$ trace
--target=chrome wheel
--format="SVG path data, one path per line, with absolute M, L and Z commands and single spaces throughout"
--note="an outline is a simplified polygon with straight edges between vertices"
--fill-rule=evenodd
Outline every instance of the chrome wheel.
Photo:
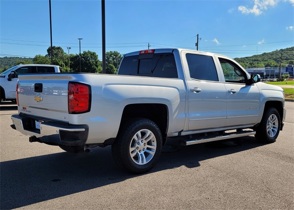
M 273 137 L 277 134 L 279 127 L 279 121 L 276 115 L 275 114 L 271 114 L 268 119 L 267 121 L 266 128 L 267 133 L 269 137 Z
M 131 119 L 123 124 L 120 130 L 118 137 L 112 145 L 112 154 L 115 161 L 118 166 L 131 172 L 136 173 L 143 173 L 148 171 L 155 166 L 159 159 L 163 143 L 162 142 L 162 136 L 161 131 L 157 125 L 152 121 L 148 119 L 142 119 Z
M 271 143 L 275 142 L 279 134 L 279 132 L 281 128 L 281 118 L 279 113 L 277 109 L 273 107 L 272 108 L 268 108 L 265 112 L 262 119 L 260 123 L 256 128 L 256 132 L 255 136 L 258 141 L 265 143 Z
M 133 162 L 139 165 L 144 165 L 150 162 L 153 158 L 156 152 L 157 147 L 157 143 L 156 138 L 152 131 L 151 131 L 147 129 L 144 129 L 140 130 L 135 134 L 130 142 L 129 149 L 130 156 Z

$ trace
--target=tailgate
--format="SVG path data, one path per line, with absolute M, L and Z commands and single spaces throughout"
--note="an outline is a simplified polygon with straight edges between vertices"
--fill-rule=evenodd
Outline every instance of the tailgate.
M 20 113 L 23 113 L 36 116 L 40 116 L 43 118 L 54 119 L 63 121 L 67 121 L 68 113 L 68 83 L 76 78 L 72 75 L 63 75 L 34 75 L 26 76 L 28 75 L 19 76 L 18 91 L 18 109 Z

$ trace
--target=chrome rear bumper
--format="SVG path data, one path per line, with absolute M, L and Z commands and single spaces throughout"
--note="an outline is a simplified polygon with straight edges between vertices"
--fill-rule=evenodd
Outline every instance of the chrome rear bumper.
M 11 118 L 14 125 L 10 126 L 25 135 L 32 137 L 34 137 L 29 139 L 37 139 L 34 141 L 50 144 L 56 145 L 60 145 L 77 146 L 84 145 L 87 139 L 88 135 L 88 127 L 85 125 L 72 125 L 64 123 L 65 122 L 51 121 L 47 120 L 47 121 L 40 120 L 30 116 L 23 116 L 16 114 L 18 115 L 12 115 Z

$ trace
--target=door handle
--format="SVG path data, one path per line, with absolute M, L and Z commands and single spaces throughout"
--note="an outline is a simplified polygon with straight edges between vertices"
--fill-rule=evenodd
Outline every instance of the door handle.
M 235 94 L 237 91 L 234 89 L 230 89 L 229 92 L 231 94 Z
M 189 90 L 194 93 L 198 93 L 202 91 L 199 87 L 195 87 L 195 88 Z

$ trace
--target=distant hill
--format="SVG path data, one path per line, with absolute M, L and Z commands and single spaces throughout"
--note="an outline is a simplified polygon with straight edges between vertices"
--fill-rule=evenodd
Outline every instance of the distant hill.
M 248 57 L 239 58 L 235 58 L 235 60 L 241 64 L 244 68 L 252 68 L 257 67 L 255 68 L 270 67 L 277 67 L 280 65 L 280 61 L 282 66 L 283 67 L 288 66 L 289 64 L 293 65 L 294 63 L 294 47 L 289 47 L 291 48 L 287 48 L 274 51 L 273 52 L 265 53 Z M 0 57 L 0 72 L 13 66 L 21 63 L 24 64 L 29 63 L 33 63 L 33 58 L 10 57 L 9 57 Z
M 251 68 L 258 67 L 256 68 L 269 67 L 279 67 L 279 66 L 281 62 L 282 67 L 288 66 L 289 64 L 293 65 L 294 63 L 294 47 L 292 47 L 288 48 L 282 49 L 267 53 L 265 53 L 248 57 L 239 58 L 235 58 L 235 60 L 239 63 L 245 68 Z
M 2 72 L 2 71 L 7 69 L 13 66 L 20 64 L 26 64 L 33 63 L 33 58 L 29 58 L 15 57 L 0 57 L 0 72 Z

